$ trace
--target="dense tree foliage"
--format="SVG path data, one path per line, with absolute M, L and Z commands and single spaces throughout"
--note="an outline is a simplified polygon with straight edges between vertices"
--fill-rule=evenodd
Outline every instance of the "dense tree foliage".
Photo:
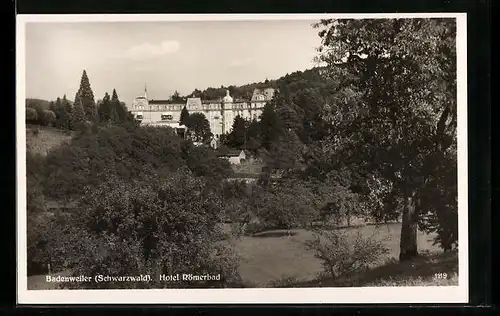
M 34 108 L 29 107 L 27 108 L 26 109 L 26 122 L 31 123 L 35 123 L 38 121 L 38 117 L 37 112 Z
M 58 98 L 54 104 L 54 109 L 52 110 L 56 113 L 56 118 L 55 127 L 64 130 L 68 130 L 73 129 L 72 120 L 73 111 L 73 107 L 69 100 L 68 101 L 65 94 L 62 99 Z
M 121 124 L 126 123 L 124 122 L 130 121 L 129 114 L 126 106 L 125 103 L 121 102 L 116 91 L 116 89 L 113 89 L 111 100 L 111 105 L 114 109 L 116 113 L 116 117 L 115 122 Z
M 88 235 L 86 230 L 78 226 L 81 218 L 63 218 L 38 215 L 45 212 L 45 196 L 63 206 L 77 202 L 77 208 L 70 214 L 82 212 L 81 206 L 92 201 L 93 194 L 100 191 L 105 185 L 112 185 L 116 190 L 120 190 L 122 184 L 134 184 L 133 192 L 145 187 L 155 185 L 162 186 L 156 180 L 169 178 L 177 170 L 186 170 L 185 176 L 207 184 L 210 188 L 217 187 L 222 179 L 230 175 L 232 171 L 227 161 L 217 158 L 211 148 L 193 147 L 192 142 L 182 140 L 169 128 L 152 128 L 139 127 L 132 123 L 121 126 L 113 125 L 94 125 L 78 133 L 71 142 L 55 148 L 49 152 L 46 158 L 31 155 L 27 155 L 28 187 L 28 206 L 29 214 L 36 214 L 29 217 L 29 224 L 32 229 L 28 238 L 30 250 L 30 268 L 34 262 L 45 264 L 51 261 L 53 269 L 82 269 L 91 267 L 78 266 L 78 260 L 83 260 L 81 250 L 101 245 L 103 240 Z M 186 197 L 186 203 L 193 203 L 193 197 Z M 188 213 L 192 206 L 187 204 L 184 207 Z M 108 194 L 112 191 L 101 191 Z M 173 201 L 170 196 L 167 201 Z M 186 246 L 192 241 L 186 241 Z
M 75 241 L 63 255 L 67 260 L 66 266 L 72 270 L 74 275 L 141 275 L 148 274 L 152 276 L 151 282 L 110 282 L 97 284 L 89 284 L 90 287 L 111 288 L 156 288 L 177 286 L 188 287 L 223 287 L 238 282 L 237 261 L 231 246 L 229 236 L 224 233 L 220 224 L 222 218 L 221 203 L 217 195 L 213 194 L 205 182 L 184 171 L 178 171 L 161 179 L 151 178 L 147 181 L 124 182 L 111 178 L 87 193 L 74 217 L 70 241 Z M 221 275 L 221 281 L 168 283 L 159 280 L 159 274 L 175 275 L 194 271 L 199 275 Z
M 99 121 L 110 124 L 123 124 L 130 121 L 129 114 L 126 107 L 119 99 L 117 93 L 114 88 L 111 96 L 106 92 L 103 99 L 98 102 L 98 111 Z
M 203 142 L 205 143 L 209 141 L 212 135 L 210 128 L 210 124 L 203 113 L 192 113 L 188 118 L 186 124 L 187 129 L 188 127 L 188 133 L 190 134 L 194 141 L 199 142 Z
M 436 180 L 437 168 L 447 161 L 442 157 L 449 156 L 453 162 L 447 166 L 452 169 L 456 168 L 455 144 L 456 140 L 456 92 L 455 21 L 451 19 L 379 19 L 375 20 L 325 20 L 320 23 L 323 48 L 322 60 L 328 64 L 324 74 L 332 78 L 341 78 L 340 93 L 345 102 L 336 102 L 327 116 L 336 129 L 337 135 L 329 140 L 335 151 L 342 154 L 345 160 L 362 169 L 371 177 L 389 181 L 394 204 L 402 203 L 401 260 L 408 259 L 417 254 L 416 233 L 418 222 L 426 218 L 420 215 L 436 210 L 424 209 L 423 198 L 431 183 L 452 191 L 451 195 L 456 196 L 456 187 L 448 184 L 456 182 L 451 171 L 448 182 Z M 456 205 L 449 201 L 450 209 L 456 209 Z
M 191 145 L 186 145 L 170 128 L 150 128 L 129 126 L 110 126 L 106 127 L 96 126 L 89 131 L 80 134 L 67 145 L 63 145 L 51 151 L 47 157 L 47 168 L 46 194 L 54 198 L 77 197 L 88 187 L 95 187 L 112 175 L 127 181 L 144 176 L 153 172 L 161 174 L 167 173 L 186 165 L 198 176 L 226 174 L 230 169 L 226 161 L 217 158 L 206 148 L 195 148 Z
M 45 126 L 54 126 L 56 119 L 56 115 L 54 109 L 53 103 L 44 100 L 36 99 L 26 99 L 26 117 L 25 119 L 27 123 L 40 125 Z
M 218 100 L 222 98 L 226 95 L 226 91 L 228 90 L 233 98 L 236 99 L 251 100 L 252 96 L 255 89 L 260 89 L 272 87 L 275 87 L 277 81 L 271 80 L 265 80 L 267 81 L 257 83 L 253 83 L 245 85 L 239 86 L 231 85 L 227 87 L 223 86 L 218 88 L 210 87 L 202 91 L 197 89 L 194 90 L 188 97 L 198 97 L 204 100 Z
M 170 99 L 171 102 L 178 103 L 182 103 L 186 102 L 186 98 L 181 96 L 178 91 L 175 91 L 172 95 Z
M 226 143 L 229 146 L 235 148 L 242 149 L 245 147 L 246 143 L 246 138 L 247 122 L 239 115 L 237 115 L 234 120 L 231 131 L 228 135 L 228 137 Z
M 115 120 L 116 118 L 116 113 L 112 107 L 110 97 L 108 93 L 105 93 L 105 95 L 102 100 L 98 103 L 98 110 L 99 120 L 102 122 L 111 122 Z

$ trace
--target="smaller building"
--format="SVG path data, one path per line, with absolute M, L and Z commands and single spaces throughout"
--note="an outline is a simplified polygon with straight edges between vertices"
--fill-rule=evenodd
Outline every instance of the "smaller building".
M 238 165 L 246 161 L 247 156 L 244 150 L 232 150 L 224 153 L 220 153 L 218 156 L 219 158 L 226 159 L 232 164 Z
M 214 137 L 213 137 L 210 143 L 210 145 L 215 151 L 218 147 L 218 142 L 216 138 Z

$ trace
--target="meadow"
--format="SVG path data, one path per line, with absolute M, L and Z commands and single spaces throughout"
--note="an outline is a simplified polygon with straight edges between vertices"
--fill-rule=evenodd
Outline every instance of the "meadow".
M 58 129 L 52 127 L 33 125 L 28 125 L 26 128 L 26 149 L 31 152 L 35 154 L 39 154 L 45 156 L 50 149 L 61 145 L 70 141 L 72 137 L 72 132 L 64 132 Z
M 421 257 L 409 262 L 401 263 L 397 261 L 399 253 L 399 237 L 401 226 L 397 223 L 372 225 L 344 228 L 352 236 L 359 232 L 364 236 L 371 236 L 381 241 L 389 249 L 389 253 L 381 258 L 369 271 L 332 280 L 322 274 L 323 268 L 320 260 L 316 258 L 312 252 L 306 248 L 305 242 L 313 237 L 311 232 L 303 229 L 294 229 L 289 236 L 285 231 L 278 230 L 262 232 L 253 236 L 244 236 L 236 241 L 236 250 L 240 257 L 240 273 L 246 287 L 317 287 L 364 286 L 411 286 L 434 285 L 457 285 L 457 257 L 455 252 L 445 253 L 438 247 L 433 245 L 434 236 L 420 232 L 418 236 L 418 245 Z M 28 277 L 28 289 L 55 289 L 54 284 L 46 283 L 44 274 Z M 445 280 L 434 280 L 434 273 L 446 273 L 450 277 Z M 67 271 L 56 275 L 68 275 Z

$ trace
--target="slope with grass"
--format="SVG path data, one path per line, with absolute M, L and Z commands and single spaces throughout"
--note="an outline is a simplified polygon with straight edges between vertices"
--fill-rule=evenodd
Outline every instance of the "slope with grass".
M 40 154 L 44 156 L 48 153 L 49 150 L 55 147 L 67 142 L 71 140 L 72 136 L 72 132 L 65 132 L 61 130 L 50 127 L 41 126 L 35 125 L 26 125 L 26 149 L 31 152 L 36 154 Z
M 356 227 L 345 229 L 354 237 L 358 231 L 365 237 L 371 236 L 382 241 L 389 250 L 388 254 L 380 259 L 373 268 L 380 273 L 380 278 L 375 278 L 372 271 L 371 278 L 358 276 L 359 280 L 352 278 L 327 282 L 321 275 L 323 270 L 321 261 L 314 257 L 314 253 L 306 249 L 305 242 L 313 238 L 312 232 L 301 229 L 292 230 L 291 237 L 282 231 L 274 231 L 257 234 L 252 237 L 242 237 L 237 244 L 237 249 L 241 257 L 240 272 L 244 281 L 249 285 L 259 287 L 271 286 L 278 283 L 299 287 L 304 286 L 312 287 L 321 286 L 352 286 L 374 282 L 390 284 L 392 276 L 402 282 L 409 282 L 416 281 L 418 276 L 424 277 L 430 273 L 422 274 L 406 275 L 408 264 L 411 268 L 412 263 L 399 264 L 396 259 L 399 255 L 399 239 L 401 224 L 385 224 L 378 226 L 372 225 Z M 418 245 L 420 253 L 438 254 L 442 252 L 437 246 L 433 245 L 434 236 L 419 232 L 418 237 Z M 457 266 L 452 260 L 446 262 L 450 277 Z M 421 271 L 428 270 L 429 261 L 418 261 Z M 439 263 L 435 271 L 439 270 Z

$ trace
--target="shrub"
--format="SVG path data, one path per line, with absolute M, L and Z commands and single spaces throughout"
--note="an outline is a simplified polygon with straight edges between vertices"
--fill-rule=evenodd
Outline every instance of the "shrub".
M 26 110 L 26 122 L 33 123 L 37 121 L 38 119 L 38 117 L 36 109 L 29 107 L 27 107 Z
M 328 202 L 321 210 L 321 217 L 323 221 L 331 219 L 335 219 L 339 224 L 342 219 L 345 219 L 347 223 L 347 226 L 351 226 L 351 220 L 355 215 L 359 215 L 362 211 L 362 204 L 359 196 L 351 191 L 350 189 L 340 185 L 335 185 L 330 187 L 330 190 Z
M 50 110 L 43 110 L 42 115 L 40 119 L 41 120 L 41 124 L 45 126 L 51 126 L 55 123 L 56 119 L 56 116 L 54 112 Z
M 31 151 L 27 151 L 26 154 L 26 191 L 27 213 L 39 213 L 45 211 L 45 199 L 44 199 L 42 183 L 43 183 L 44 179 L 43 175 L 44 159 L 41 155 L 37 154 L 33 154 Z
M 68 234 L 65 230 L 69 227 L 65 226 L 66 221 L 63 214 L 56 214 L 47 212 L 36 214 L 28 214 L 27 225 L 27 250 L 28 274 L 35 274 L 48 273 L 48 264 L 50 264 L 51 272 L 58 272 L 67 268 L 66 256 L 63 255 L 66 248 L 65 243 L 69 241 L 65 238 Z
M 323 265 L 325 272 L 329 274 L 333 278 L 352 273 L 365 271 L 373 264 L 379 260 L 382 255 L 388 253 L 388 249 L 383 246 L 382 242 L 375 239 L 374 236 L 364 237 L 359 230 L 354 238 L 344 231 L 336 230 L 328 231 L 316 230 L 314 234 L 314 239 L 305 243 L 307 248 L 314 251 L 317 258 L 323 261 Z
M 256 214 L 261 222 L 270 228 L 285 229 L 289 230 L 298 227 L 308 227 L 314 220 L 317 216 L 316 197 L 307 183 L 300 181 L 289 180 L 281 181 L 271 186 L 256 187 L 252 204 Z
M 458 198 L 456 153 L 448 153 L 440 157 L 437 171 L 429 179 L 421 195 L 421 205 L 422 211 L 427 211 L 420 216 L 419 228 L 428 233 L 436 233 L 434 243 L 440 246 L 443 250 L 448 251 L 454 250 L 458 248 Z
M 205 182 L 185 172 L 179 172 L 169 176 L 164 180 L 156 181 L 152 178 L 147 181 L 128 182 L 112 178 L 100 186 L 87 192 L 81 207 L 72 219 L 69 240 L 61 256 L 68 259 L 70 269 L 74 275 L 150 275 L 153 279 L 149 282 L 117 282 L 81 284 L 75 285 L 79 287 L 106 288 L 150 288 L 173 287 L 224 287 L 238 281 L 237 258 L 229 237 L 223 230 L 220 224 L 222 217 L 220 197 L 211 193 Z M 178 274 L 176 273 L 208 274 L 212 275 L 221 274 L 221 281 L 184 283 L 159 282 L 159 274 Z

